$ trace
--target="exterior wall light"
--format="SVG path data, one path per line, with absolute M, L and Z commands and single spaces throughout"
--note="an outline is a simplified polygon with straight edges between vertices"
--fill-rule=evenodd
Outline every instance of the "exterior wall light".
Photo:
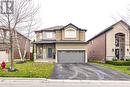
M 114 52 L 114 49 L 112 49 L 112 52 Z

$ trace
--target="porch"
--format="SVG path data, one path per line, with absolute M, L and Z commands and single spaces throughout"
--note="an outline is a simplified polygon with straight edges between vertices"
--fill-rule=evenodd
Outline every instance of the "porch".
M 52 63 L 55 62 L 55 44 L 35 44 L 36 53 L 35 51 L 36 54 L 35 57 L 35 62 L 48 62 Z

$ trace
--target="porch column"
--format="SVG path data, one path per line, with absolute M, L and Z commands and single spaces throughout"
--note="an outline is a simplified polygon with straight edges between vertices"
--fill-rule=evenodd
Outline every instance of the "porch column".
M 57 56 L 57 48 L 55 51 L 55 63 L 59 62 L 58 61 Z
M 32 44 L 34 45 L 34 60 L 36 60 L 36 52 L 37 54 L 36 50 L 37 52 L 37 48 L 36 44 Z

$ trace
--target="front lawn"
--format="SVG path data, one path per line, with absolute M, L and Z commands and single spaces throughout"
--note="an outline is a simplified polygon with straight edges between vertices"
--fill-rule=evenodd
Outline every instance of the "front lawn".
M 103 67 L 113 69 L 111 70 L 115 70 L 126 74 L 130 75 L 130 66 L 118 66 L 109 64 L 105 64 L 95 63 L 93 63 Z
M 0 68 L 0 77 L 29 77 L 32 78 L 30 77 L 37 78 L 50 78 L 51 75 L 53 71 L 54 65 L 55 64 L 41 63 L 36 63 L 29 61 L 28 62 L 21 64 L 15 64 L 15 68 L 19 70 L 16 72 L 3 72 Z M 7 67 L 8 69 L 10 65 L 10 64 L 8 62 Z

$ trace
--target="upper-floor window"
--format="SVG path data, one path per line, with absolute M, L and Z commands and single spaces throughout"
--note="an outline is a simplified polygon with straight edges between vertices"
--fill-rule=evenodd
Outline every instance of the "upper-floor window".
M 0 33 L 0 38 L 4 38 L 4 32 L 1 28 Z
M 46 37 L 51 39 L 52 37 L 53 39 L 53 33 L 51 32 L 46 32 Z
M 76 30 L 72 28 L 68 28 L 70 29 L 66 29 L 65 32 L 65 38 L 76 38 Z
M 47 31 L 48 32 L 43 32 L 43 36 L 42 34 L 43 38 L 44 39 L 53 39 L 54 41 L 55 37 L 55 32 Z
M 6 31 L 6 37 L 9 37 L 10 35 L 9 31 Z
M 43 39 L 42 36 L 42 32 L 36 32 L 36 40 L 42 40 Z
M 39 33 L 39 39 L 42 39 L 42 33 Z

